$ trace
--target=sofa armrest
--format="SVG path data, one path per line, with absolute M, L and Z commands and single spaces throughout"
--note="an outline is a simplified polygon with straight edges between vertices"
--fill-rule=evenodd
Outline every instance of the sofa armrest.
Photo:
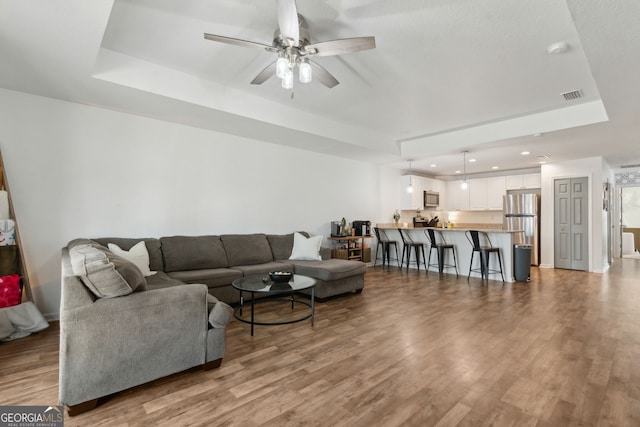
M 209 309 L 209 315 L 208 317 L 210 328 L 217 329 L 224 329 L 230 320 L 233 313 L 233 309 L 227 304 L 219 300 L 214 296 L 208 293 L 207 297 Z
M 112 325 L 125 322 L 119 315 L 135 311 L 139 314 L 145 313 L 146 317 L 138 316 L 132 320 L 140 325 L 153 326 L 148 323 L 152 319 L 154 324 L 162 323 L 169 327 L 173 319 L 167 312 L 159 309 L 170 307 L 176 304 L 190 309 L 190 313 L 185 311 L 184 315 L 192 316 L 199 311 L 206 319 L 207 305 L 207 285 L 195 284 L 188 285 L 177 286 L 137 292 L 122 297 L 97 299 L 93 304 L 63 311 L 60 315 L 69 320 L 78 321 L 97 322 L 106 317 Z
M 155 379 L 205 363 L 207 332 L 207 286 L 199 284 L 192 284 L 132 293 L 122 297 L 96 300 L 93 304 L 62 311 L 60 326 L 60 401 L 64 404 L 71 405 L 111 394 Z

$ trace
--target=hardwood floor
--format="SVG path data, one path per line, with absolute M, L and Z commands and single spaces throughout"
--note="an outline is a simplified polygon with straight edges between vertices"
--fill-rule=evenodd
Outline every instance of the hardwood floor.
M 446 275 L 441 279 L 433 272 L 369 268 L 364 292 L 317 304 L 315 327 L 308 322 L 273 327 L 257 326 L 254 338 L 249 335 L 249 326 L 233 319 L 227 331 L 228 353 L 220 368 L 209 371 L 191 370 L 115 395 L 94 411 L 64 420 L 66 426 L 232 425 L 245 426 L 485 426 L 640 426 L 640 260 L 616 260 L 609 273 L 595 274 L 564 270 L 532 269 L 532 282 L 507 284 Z M 48 330 L 14 342 L 0 344 L 0 405 L 49 405 L 57 402 L 58 325 L 54 324 Z

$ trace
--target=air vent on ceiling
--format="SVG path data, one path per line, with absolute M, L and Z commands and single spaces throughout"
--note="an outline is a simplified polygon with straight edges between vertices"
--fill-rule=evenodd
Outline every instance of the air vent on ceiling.
M 562 94 L 566 101 L 570 101 L 578 99 L 582 97 L 583 95 L 583 91 L 581 90 L 576 90 L 572 91 L 566 92 Z
M 640 164 L 632 164 L 630 165 L 625 165 L 619 166 L 622 168 L 636 168 L 640 167 Z

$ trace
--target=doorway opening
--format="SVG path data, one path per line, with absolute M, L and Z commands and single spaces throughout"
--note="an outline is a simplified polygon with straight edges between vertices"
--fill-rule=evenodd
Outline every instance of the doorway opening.
M 621 254 L 623 258 L 635 258 L 640 259 L 640 186 L 626 186 L 621 188 L 620 194 L 621 238 Z

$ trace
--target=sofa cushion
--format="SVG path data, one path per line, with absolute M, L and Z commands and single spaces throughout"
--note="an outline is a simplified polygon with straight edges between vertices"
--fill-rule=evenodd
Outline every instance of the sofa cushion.
M 291 233 L 283 235 L 267 235 L 267 239 L 270 245 L 274 260 L 288 260 L 291 255 L 293 249 L 294 239 L 294 233 Z M 299 233 L 306 237 L 310 237 L 309 236 L 308 232 L 301 231 L 297 233 Z M 322 250 L 321 253 L 322 256 Z
M 308 276 L 325 281 L 337 280 L 366 273 L 366 264 L 362 262 L 337 259 L 330 259 L 319 261 L 295 260 L 288 261 L 294 266 L 294 273 Z
M 225 248 L 222 243 L 219 236 L 174 236 L 170 237 L 163 237 L 160 239 L 166 272 L 205 269 L 222 268 L 228 266 Z
M 293 233 L 282 235 L 267 235 L 267 239 L 270 245 L 272 254 L 274 260 L 285 260 L 289 258 L 292 252 L 293 246 Z
M 102 248 L 89 244 L 75 244 L 69 251 L 73 273 L 80 277 L 82 281 L 97 298 L 110 298 L 127 295 L 136 290 L 141 290 L 145 289 L 146 282 L 142 273 L 134 264 Z
M 216 269 L 210 269 L 192 270 L 171 272 L 167 274 L 173 279 L 186 283 L 201 283 L 205 284 L 209 287 L 214 287 L 224 285 L 230 285 L 234 280 L 244 277 L 241 271 L 235 269 L 225 268 L 218 268 Z
M 125 250 L 113 243 L 108 243 L 108 249 L 113 253 L 135 264 L 141 271 L 145 277 L 150 276 L 156 271 L 151 272 L 149 266 L 149 255 L 144 241 L 140 241 L 129 250 Z
M 308 238 L 297 232 L 294 234 L 292 254 L 289 258 L 291 260 L 320 260 L 322 259 L 319 252 L 322 240 L 322 236 L 317 236 Z
M 265 234 L 248 234 L 246 235 L 224 235 L 220 236 L 227 254 L 228 265 L 231 266 L 261 264 L 273 261 L 273 257 L 270 246 Z
M 280 271 L 293 272 L 293 265 L 288 263 L 280 262 L 269 262 L 269 263 L 238 266 L 233 267 L 233 268 L 241 271 L 244 276 L 256 275 L 261 274 L 265 274 L 274 271 Z
M 151 290 L 170 287 L 179 286 L 185 285 L 185 282 L 177 280 L 171 277 L 166 273 L 162 271 L 158 271 L 157 273 L 152 275 L 146 278 L 147 284 L 147 290 Z
M 129 250 L 136 244 L 141 241 L 145 242 L 146 249 L 149 254 L 149 269 L 155 271 L 164 271 L 164 267 L 161 248 L 160 240 L 155 238 L 127 238 L 109 237 L 105 238 L 98 238 L 93 240 L 106 247 L 107 247 L 109 243 L 112 243 L 124 250 Z

